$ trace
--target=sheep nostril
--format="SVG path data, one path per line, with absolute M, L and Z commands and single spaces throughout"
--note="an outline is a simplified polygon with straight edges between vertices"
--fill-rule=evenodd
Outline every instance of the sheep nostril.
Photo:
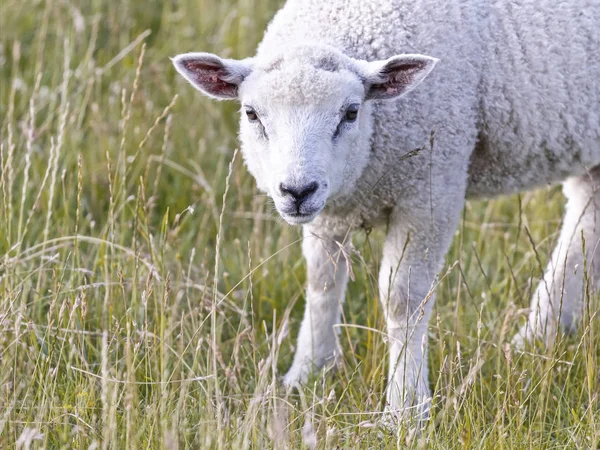
M 288 195 L 289 192 L 286 185 L 282 183 L 281 182 L 279 186 L 279 190 L 281 194 L 282 195 Z
M 301 200 L 313 194 L 317 190 L 319 186 L 317 182 L 313 182 L 306 185 L 304 186 L 300 193 Z
M 312 182 L 299 187 L 286 185 L 282 183 L 278 186 L 281 192 L 284 196 L 290 195 L 295 201 L 295 202 L 300 203 L 306 199 L 311 195 L 316 192 L 319 186 L 318 182 Z

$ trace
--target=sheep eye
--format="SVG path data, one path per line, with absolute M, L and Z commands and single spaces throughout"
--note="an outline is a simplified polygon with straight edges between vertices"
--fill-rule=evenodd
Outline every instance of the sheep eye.
M 245 112 L 249 121 L 251 122 L 255 122 L 258 121 L 258 116 L 254 110 L 255 109 L 250 108 L 246 108 Z
M 359 108 L 358 105 L 350 105 L 346 111 L 344 119 L 349 122 L 353 122 L 357 119 L 358 111 Z

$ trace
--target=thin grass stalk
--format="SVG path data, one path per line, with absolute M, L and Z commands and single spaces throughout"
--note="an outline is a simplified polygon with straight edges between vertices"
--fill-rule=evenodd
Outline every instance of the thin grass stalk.
M 222 416 L 222 401 L 218 376 L 217 351 L 217 306 L 219 299 L 218 284 L 220 277 L 219 271 L 220 253 L 223 230 L 223 219 L 226 208 L 226 202 L 227 196 L 230 186 L 230 182 L 233 171 L 233 166 L 239 149 L 236 149 L 229 164 L 225 185 L 225 190 L 223 196 L 223 202 L 220 216 L 219 217 L 219 226 L 216 241 L 214 274 L 213 287 L 213 294 L 211 310 L 211 328 L 212 352 L 212 368 L 215 379 L 214 385 L 217 411 L 217 424 L 218 448 L 223 448 L 222 435 L 223 431 Z
M 29 112 L 30 118 L 27 137 L 25 159 L 25 166 L 23 172 L 23 180 L 21 196 L 21 201 L 19 215 L 17 237 L 17 245 L 16 256 L 18 260 L 20 250 L 22 246 L 24 213 L 28 190 L 29 176 L 30 174 L 32 149 L 34 137 L 35 123 L 35 100 L 41 79 L 41 74 L 38 74 L 32 97 L 29 104 Z

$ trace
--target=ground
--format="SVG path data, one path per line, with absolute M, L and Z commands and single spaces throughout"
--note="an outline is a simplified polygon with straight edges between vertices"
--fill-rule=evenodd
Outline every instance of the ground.
M 550 449 L 597 448 L 600 440 L 600 324 L 597 297 L 590 294 L 583 328 L 549 348 L 533 342 L 523 353 L 510 345 L 510 338 L 525 319 L 531 293 L 540 278 L 559 229 L 564 200 L 558 187 L 485 202 L 468 202 L 437 290 L 438 298 L 429 332 L 430 386 L 435 392 L 430 420 L 419 433 L 412 423 L 400 423 L 395 434 L 376 426 L 384 397 L 386 358 L 382 315 L 377 302 L 376 274 L 381 252 L 381 230 L 360 233 L 355 240 L 354 278 L 347 295 L 340 337 L 344 354 L 337 370 L 314 376 L 301 392 L 284 393 L 278 378 L 290 365 L 303 307 L 305 270 L 301 257 L 301 232 L 278 219 L 268 198 L 258 193 L 236 150 L 237 105 L 204 99 L 177 76 L 168 58 L 182 52 L 204 50 L 238 58 L 251 55 L 279 0 L 187 0 L 146 2 L 3 0 L 0 10 L 0 165 L 0 448 L 328 448 L 523 448 Z

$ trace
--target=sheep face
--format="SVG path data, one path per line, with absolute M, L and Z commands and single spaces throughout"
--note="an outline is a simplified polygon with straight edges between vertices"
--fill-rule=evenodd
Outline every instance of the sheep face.
M 249 169 L 257 180 L 260 188 L 269 194 L 281 216 L 292 225 L 310 222 L 324 207 L 328 198 L 351 190 L 368 161 L 371 127 L 370 105 L 364 102 L 364 84 L 356 73 L 345 68 L 335 70 L 303 58 L 293 57 L 255 68 L 240 88 L 241 112 L 240 135 L 243 152 Z
M 218 99 L 238 99 L 241 104 L 240 139 L 246 164 L 257 181 L 258 187 L 272 198 L 279 213 L 289 224 L 304 224 L 313 220 L 324 208 L 328 198 L 350 194 L 368 162 L 372 129 L 371 99 L 392 99 L 411 90 L 428 74 L 436 62 L 434 58 L 417 55 L 400 55 L 384 61 L 367 62 L 349 58 L 333 48 L 318 46 L 302 46 L 265 58 L 258 58 L 239 61 L 222 59 L 214 55 L 201 53 L 180 55 L 174 59 L 175 66 L 184 77 L 205 94 Z

